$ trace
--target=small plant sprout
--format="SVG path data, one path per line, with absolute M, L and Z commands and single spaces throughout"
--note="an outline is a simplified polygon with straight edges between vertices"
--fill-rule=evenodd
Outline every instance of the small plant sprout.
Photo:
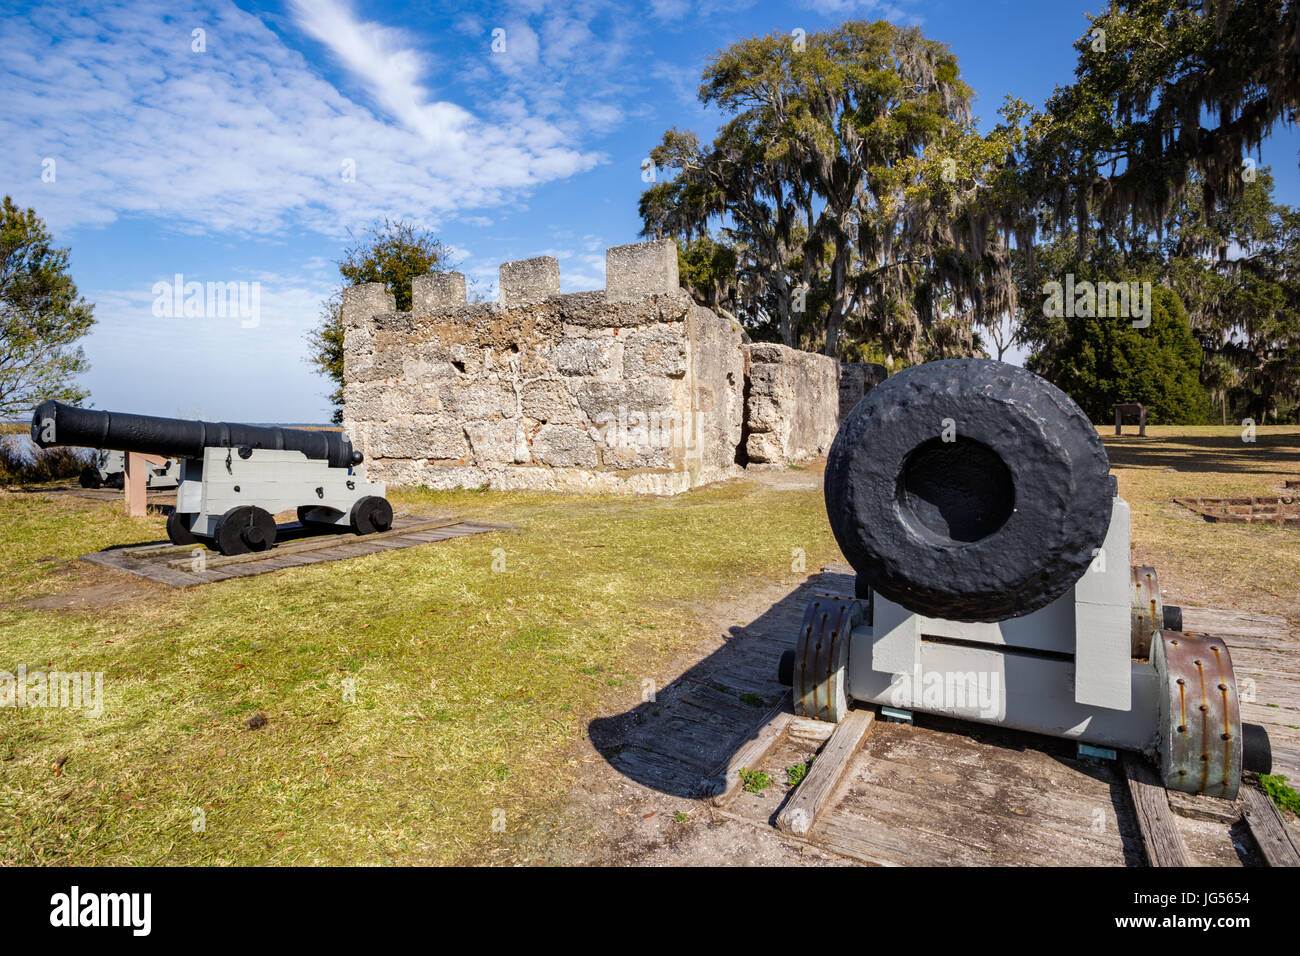
M 815 757 L 811 757 L 806 761 L 794 764 L 786 768 L 787 782 L 790 788 L 797 787 L 805 778 L 812 765 Z
M 1286 776 L 1263 774 L 1258 778 L 1261 787 L 1279 809 L 1287 810 L 1300 816 L 1300 795 L 1288 785 Z
M 771 785 L 773 781 L 770 775 L 761 771 L 743 768 L 738 773 L 743 782 L 743 789 L 752 793 L 759 793 Z

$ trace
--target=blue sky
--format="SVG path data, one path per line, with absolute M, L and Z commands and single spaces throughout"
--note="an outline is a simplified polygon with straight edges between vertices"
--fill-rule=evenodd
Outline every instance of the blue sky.
M 72 274 L 100 321 L 84 344 L 93 369 L 83 378 L 97 407 L 145 413 L 256 421 L 322 421 L 328 418 L 327 385 L 305 362 L 304 332 L 317 320 L 320 302 L 339 282 L 334 264 L 353 231 L 383 216 L 409 218 L 435 230 L 482 292 L 493 297 L 499 262 L 545 254 L 558 258 L 565 292 L 603 287 L 605 247 L 637 239 L 641 162 L 666 128 L 675 125 L 710 135 L 717 122 L 694 98 L 706 59 L 742 36 L 803 29 L 810 33 L 855 17 L 915 24 L 954 50 L 986 126 L 1007 94 L 1038 104 L 1073 75 L 1075 42 L 1101 1 L 820 0 L 778 4 L 678 0 L 440 4 L 292 0 L 286 3 L 146 0 L 119 5 L 0 5 L 0 140 L 6 144 L 0 189 L 42 216 L 71 255 Z M 188 282 L 259 282 L 259 320 L 155 314 L 155 284 L 178 274 Z M 1276 174 L 1278 200 L 1300 206 L 1296 132 L 1280 130 L 1262 152 Z M 491 49 L 497 30 L 504 30 L 505 52 Z

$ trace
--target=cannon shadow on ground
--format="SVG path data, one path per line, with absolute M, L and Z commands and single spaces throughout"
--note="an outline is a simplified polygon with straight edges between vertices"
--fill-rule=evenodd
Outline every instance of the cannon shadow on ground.
M 592 720 L 587 728 L 594 747 L 619 772 L 647 788 L 676 797 L 697 798 L 707 789 L 714 773 L 754 734 L 764 714 L 787 692 L 776 678 L 780 653 L 793 646 L 806 603 L 815 593 L 830 593 L 842 576 L 822 571 L 788 593 L 747 624 L 729 626 L 720 646 L 628 712 Z

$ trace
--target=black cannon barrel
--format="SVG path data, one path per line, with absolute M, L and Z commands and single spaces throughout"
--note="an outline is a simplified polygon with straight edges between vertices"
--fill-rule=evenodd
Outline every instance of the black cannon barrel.
M 363 461 L 361 453 L 354 451 L 348 438 L 340 432 L 184 420 L 79 408 L 48 400 L 34 410 L 31 431 L 32 440 L 39 446 L 71 445 L 184 458 L 201 458 L 208 447 L 269 449 L 299 451 L 311 459 L 323 460 L 333 467 L 347 467 Z
M 1067 591 L 1090 566 L 1109 529 L 1114 491 L 1107 455 L 1094 426 L 1070 398 L 1043 379 L 1023 369 L 990 360 L 966 359 L 933 362 L 908 368 L 873 388 L 846 417 L 829 452 L 824 485 L 829 520 L 840 549 L 865 583 L 890 600 L 916 613 L 962 621 L 999 621 L 1036 611 Z

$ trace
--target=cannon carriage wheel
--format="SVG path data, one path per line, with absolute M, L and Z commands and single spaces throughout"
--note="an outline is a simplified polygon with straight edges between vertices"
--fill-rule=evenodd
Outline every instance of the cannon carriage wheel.
M 387 531 L 392 527 L 393 513 L 391 505 L 386 498 L 375 496 L 366 496 L 361 498 L 353 505 L 349 517 L 349 523 L 354 533 L 361 535 Z
M 222 555 L 235 555 L 269 550 L 274 544 L 276 536 L 276 524 L 273 516 L 263 509 L 253 506 L 238 506 L 226 512 L 218 521 L 214 532 L 213 543 Z
M 173 509 L 166 519 L 166 532 L 171 543 L 177 545 L 188 545 L 201 543 L 200 538 L 190 530 L 193 515 L 180 513 Z

